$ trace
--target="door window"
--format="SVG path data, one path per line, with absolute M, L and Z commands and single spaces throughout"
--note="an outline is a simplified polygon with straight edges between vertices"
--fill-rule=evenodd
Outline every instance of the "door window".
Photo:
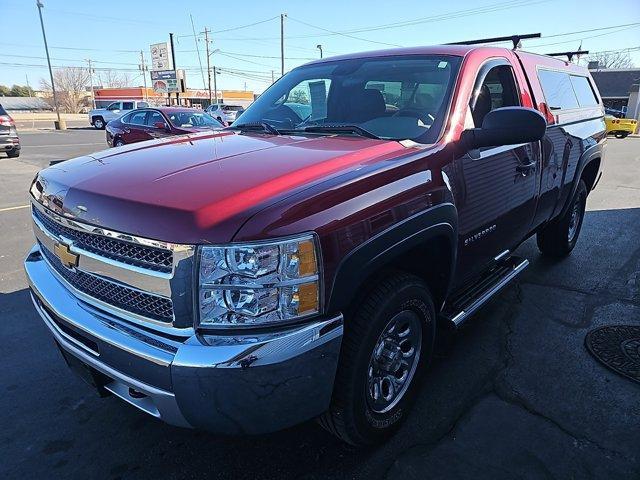
M 579 76 L 575 75 L 571 75 L 570 79 L 580 107 L 585 107 L 594 106 L 598 105 L 598 101 L 587 77 Z
M 141 111 L 137 111 L 131 114 L 127 122 L 133 125 L 145 125 L 145 118 L 147 115 L 147 111 L 143 110 Z
M 571 82 L 569 74 L 563 72 L 547 70 L 539 70 L 538 75 L 548 107 L 552 110 L 560 110 L 573 109 L 578 107 L 578 101 Z
M 161 113 L 160 113 L 156 111 L 151 111 L 148 116 L 147 118 L 146 125 L 153 127 L 155 127 L 155 124 L 160 122 L 164 124 L 166 124 L 165 120 Z
M 123 102 L 123 110 L 130 110 L 134 109 L 134 103 L 132 102 Z
M 113 111 L 114 110 L 119 110 L 121 106 L 120 102 L 115 102 L 111 104 L 107 107 L 107 110 Z
M 492 110 L 503 107 L 520 105 L 519 97 L 512 69 L 509 65 L 500 65 L 493 68 L 488 72 L 476 93 L 472 103 L 472 116 L 476 127 L 481 127 L 484 116 Z

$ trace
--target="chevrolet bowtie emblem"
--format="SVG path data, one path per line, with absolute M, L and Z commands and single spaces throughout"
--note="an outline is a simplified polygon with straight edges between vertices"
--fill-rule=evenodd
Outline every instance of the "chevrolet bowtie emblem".
M 70 268 L 77 267 L 78 265 L 79 256 L 71 252 L 68 245 L 61 243 L 55 243 L 54 248 L 54 254 L 59 258 L 61 262 L 65 267 Z

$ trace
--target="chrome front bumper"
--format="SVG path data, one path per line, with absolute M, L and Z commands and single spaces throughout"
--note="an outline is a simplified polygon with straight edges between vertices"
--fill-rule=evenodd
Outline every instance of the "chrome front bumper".
M 108 314 L 78 299 L 53 275 L 36 245 L 25 259 L 25 269 L 35 307 L 61 348 L 107 378 L 105 389 L 142 410 L 173 425 L 206 429 L 215 432 L 233 434 L 255 434 L 279 430 L 315 417 L 329 408 L 343 331 L 343 320 L 341 315 L 303 325 L 266 333 L 235 335 L 194 335 L 183 338 L 162 336 Z

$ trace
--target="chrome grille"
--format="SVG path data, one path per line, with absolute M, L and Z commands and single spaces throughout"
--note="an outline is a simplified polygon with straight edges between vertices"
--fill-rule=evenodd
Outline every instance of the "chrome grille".
M 173 264 L 173 255 L 171 251 L 147 246 L 143 246 L 107 237 L 73 229 L 58 223 L 34 207 L 32 207 L 33 216 L 39 220 L 47 230 L 57 236 L 62 236 L 74 242 L 77 247 L 119 262 L 159 272 L 171 273 Z
M 111 282 L 102 279 L 93 275 L 76 270 L 71 270 L 62 265 L 58 258 L 39 242 L 41 251 L 55 271 L 67 281 L 73 287 L 83 293 L 108 304 L 124 310 L 156 320 L 169 323 L 173 321 L 174 313 L 172 303 L 170 299 L 146 293 Z

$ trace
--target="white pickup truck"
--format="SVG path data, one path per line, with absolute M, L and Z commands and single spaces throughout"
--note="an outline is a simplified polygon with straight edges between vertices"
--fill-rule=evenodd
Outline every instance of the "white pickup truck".
M 88 115 L 91 124 L 97 129 L 104 129 L 107 123 L 112 120 L 116 119 L 123 115 L 129 111 L 139 108 L 146 108 L 150 105 L 144 101 L 118 101 L 112 103 L 105 108 L 95 109 L 90 110 Z

